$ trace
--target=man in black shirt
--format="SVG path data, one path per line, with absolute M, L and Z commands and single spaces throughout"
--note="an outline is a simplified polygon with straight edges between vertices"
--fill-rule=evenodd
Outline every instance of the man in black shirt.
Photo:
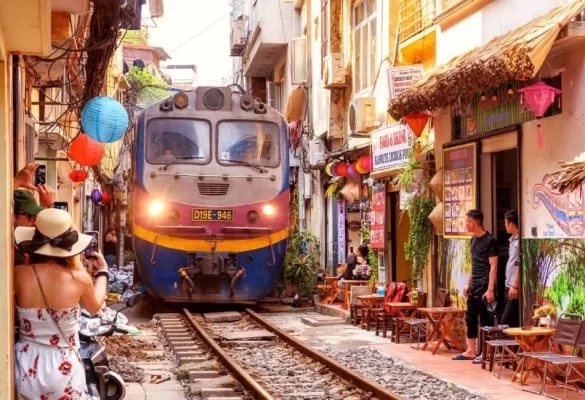
M 479 210 L 470 210 L 466 215 L 466 225 L 467 231 L 473 234 L 471 242 L 472 264 L 472 271 L 467 284 L 464 290 L 464 294 L 467 298 L 466 322 L 467 326 L 467 351 L 452 358 L 456 360 L 473 360 L 476 356 L 475 352 L 478 333 L 478 318 L 481 326 L 491 326 L 492 322 L 486 306 L 495 300 L 494 290 L 497 276 L 498 248 L 496 239 L 483 228 L 483 213 Z

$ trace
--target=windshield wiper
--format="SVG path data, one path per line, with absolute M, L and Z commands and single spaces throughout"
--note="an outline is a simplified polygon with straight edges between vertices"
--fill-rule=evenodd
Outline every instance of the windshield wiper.
M 180 160 L 187 160 L 200 159 L 204 159 L 204 157 L 196 156 L 175 156 L 174 160 L 170 162 L 163 167 L 163 171 L 166 171 L 169 166 L 175 163 Z
M 247 166 L 256 170 L 262 173 L 268 172 L 264 168 L 260 166 L 247 161 L 240 160 L 226 159 L 228 160 L 223 160 L 221 161 L 229 162 L 245 166 Z

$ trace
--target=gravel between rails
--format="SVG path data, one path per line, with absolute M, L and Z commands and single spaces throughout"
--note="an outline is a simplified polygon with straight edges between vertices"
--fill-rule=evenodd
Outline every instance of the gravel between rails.
M 333 351 L 328 345 L 323 352 L 343 365 L 355 371 L 400 395 L 406 399 L 429 400 L 435 399 L 448 400 L 488 400 L 488 398 L 460 387 L 450 382 L 444 381 L 421 371 L 401 361 L 388 356 L 375 349 L 367 348 L 352 349 L 339 352 Z
M 295 350 L 279 339 L 274 339 L 264 344 L 252 347 L 246 346 L 239 347 L 233 342 L 226 349 L 230 355 L 273 395 L 275 399 L 290 400 L 321 399 L 338 400 L 364 400 L 371 399 L 370 395 L 341 379 L 321 364 Z M 230 331 L 244 331 L 256 329 L 260 329 L 256 323 L 245 317 L 239 322 L 207 323 L 202 324 L 214 338 L 218 341 L 218 334 Z

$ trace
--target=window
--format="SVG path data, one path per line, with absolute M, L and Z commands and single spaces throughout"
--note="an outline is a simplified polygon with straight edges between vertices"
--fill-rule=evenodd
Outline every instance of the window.
M 279 165 L 279 135 L 280 133 L 278 125 L 274 123 L 255 121 L 224 121 L 219 123 L 218 127 L 217 142 L 218 159 L 220 164 L 227 165 L 237 165 L 242 162 L 248 162 L 255 165 L 271 167 L 275 167 Z
M 282 87 L 280 83 L 276 82 L 268 82 L 268 105 L 276 110 L 281 113 L 283 112 L 281 104 L 282 91 Z
M 359 93 L 368 88 L 373 86 L 376 75 L 377 62 L 376 51 L 377 30 L 376 11 L 376 4 L 377 0 L 364 0 L 354 5 L 352 20 L 354 52 L 354 93 Z
M 163 118 L 159 119 L 154 119 L 149 122 L 147 128 L 147 145 L 146 158 L 149 163 L 154 164 L 167 164 L 175 161 L 179 164 L 204 164 L 210 160 L 210 126 L 209 122 L 201 120 L 177 119 L 170 119 Z
M 321 0 L 321 56 L 322 60 L 321 67 L 321 74 L 323 77 L 324 67 L 324 61 L 328 54 L 329 34 L 329 25 L 328 4 L 328 0 Z

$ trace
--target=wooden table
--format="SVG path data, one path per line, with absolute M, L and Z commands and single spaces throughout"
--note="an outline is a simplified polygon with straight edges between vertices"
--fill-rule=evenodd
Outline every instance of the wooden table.
M 465 310 L 453 307 L 434 307 L 432 308 L 419 308 L 418 311 L 426 316 L 431 325 L 431 329 L 428 334 L 424 345 L 422 349 L 424 352 L 432 340 L 435 334 L 439 333 L 440 337 L 432 352 L 434 356 L 442 343 L 449 349 L 452 349 L 448 341 L 456 347 L 458 351 L 462 353 L 463 350 L 457 340 L 453 336 L 453 329 L 458 317 L 465 314 Z M 444 319 L 448 316 L 453 316 L 447 321 Z
M 346 310 L 349 309 L 350 303 L 350 298 L 351 286 L 357 286 L 368 285 L 370 281 L 366 280 L 344 280 L 343 283 L 343 288 L 340 288 L 343 290 L 344 296 L 344 300 L 342 304 L 341 308 Z
M 555 332 L 555 328 L 533 327 L 531 329 L 513 328 L 505 329 L 503 332 L 508 335 L 514 337 L 524 352 L 541 352 L 548 351 L 550 341 Z M 533 359 L 527 359 L 530 363 L 524 372 L 527 372 L 522 379 L 521 385 L 524 385 L 530 375 L 530 372 L 534 372 L 542 379 L 543 373 L 537 367 L 537 362 Z M 520 377 L 525 358 L 522 358 L 513 376 L 511 381 L 514 382 Z
M 339 277 L 324 277 L 323 279 L 330 285 L 318 285 L 317 287 L 325 292 L 325 297 L 323 300 L 323 304 L 331 304 L 335 301 L 337 293 L 338 285 L 337 285 Z

